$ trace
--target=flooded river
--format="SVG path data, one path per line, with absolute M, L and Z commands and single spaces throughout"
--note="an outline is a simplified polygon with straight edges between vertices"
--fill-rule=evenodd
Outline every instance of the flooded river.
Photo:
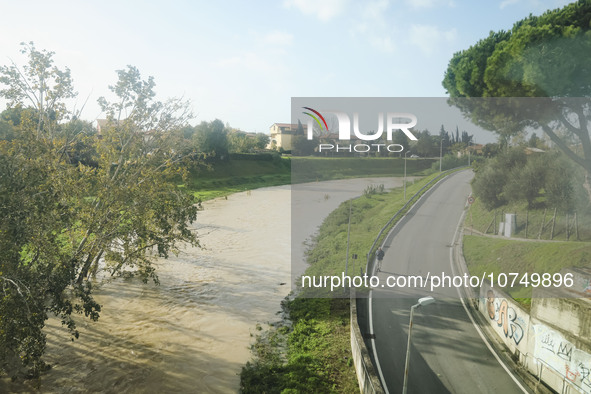
M 118 279 L 102 285 L 96 292 L 96 298 L 103 308 L 99 321 L 95 323 L 79 318 L 80 339 L 71 342 L 68 335 L 56 319 L 49 319 L 46 329 L 48 343 L 45 360 L 54 367 L 42 377 L 39 391 L 62 393 L 91 392 L 131 392 L 234 393 L 238 391 L 240 369 L 251 357 L 249 347 L 257 331 L 256 326 L 279 320 L 280 301 L 291 291 L 290 249 L 292 244 L 291 223 L 292 194 L 289 185 L 240 193 L 205 203 L 194 226 L 199 236 L 202 248 L 185 248 L 180 255 L 157 262 L 160 285 L 144 284 L 132 279 Z M 297 248 L 312 234 L 325 216 L 343 201 L 361 194 L 366 185 L 383 183 L 387 187 L 400 186 L 400 181 L 394 178 L 326 182 L 310 184 L 294 192 L 293 208 L 305 214 L 307 227 L 298 226 L 293 245 Z M 6 379 L 0 381 L 0 392 L 34 391 L 31 385 L 11 383 Z

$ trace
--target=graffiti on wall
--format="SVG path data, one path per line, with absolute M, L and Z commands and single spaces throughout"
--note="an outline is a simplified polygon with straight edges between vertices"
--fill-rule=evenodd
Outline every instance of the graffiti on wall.
M 524 336 L 527 325 L 524 319 L 518 315 L 516 309 L 511 306 L 505 298 L 497 298 L 493 290 L 488 290 L 486 300 L 486 307 L 489 319 L 494 321 L 501 330 L 505 337 L 514 340 L 515 345 L 519 345 Z
M 585 352 L 575 347 L 572 343 L 568 341 L 559 333 L 542 324 L 534 324 L 535 342 L 534 355 L 536 359 L 549 366 L 559 373 L 567 380 L 585 393 L 591 393 L 591 354 Z

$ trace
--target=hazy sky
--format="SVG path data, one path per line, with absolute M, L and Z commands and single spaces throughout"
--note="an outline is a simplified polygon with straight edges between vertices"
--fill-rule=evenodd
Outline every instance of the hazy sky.
M 561 7 L 571 2 L 562 0 L 402 0 L 354 1 L 350 0 L 208 1 L 4 1 L 0 9 L 0 64 L 22 63 L 24 59 L 19 53 L 19 42 L 34 41 L 38 49 L 54 50 L 57 65 L 70 67 L 79 96 L 76 103 L 78 108 L 89 97 L 82 117 L 91 120 L 102 117 L 96 99 L 109 94 L 108 86 L 116 81 L 115 70 L 135 65 L 145 77 L 154 76 L 159 99 L 180 95 L 192 101 L 195 117 L 193 124 L 217 118 L 245 131 L 268 132 L 272 122 L 290 122 L 290 100 L 292 96 L 315 97 L 445 97 L 441 82 L 449 60 L 454 53 L 470 46 L 493 30 L 510 29 L 514 22 L 531 14 L 538 15 L 549 9 Z

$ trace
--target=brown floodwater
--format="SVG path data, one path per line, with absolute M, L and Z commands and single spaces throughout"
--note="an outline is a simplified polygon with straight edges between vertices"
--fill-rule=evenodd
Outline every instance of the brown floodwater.
M 38 391 L 61 393 L 92 392 L 142 392 L 233 393 L 238 392 L 241 367 L 251 358 L 249 347 L 258 331 L 257 326 L 280 320 L 280 301 L 290 292 L 290 254 L 292 242 L 291 225 L 292 194 L 289 186 L 253 190 L 206 202 L 194 226 L 199 236 L 202 248 L 186 248 L 178 255 L 157 262 L 160 285 L 144 284 L 137 280 L 119 278 L 103 284 L 96 290 L 96 299 L 104 308 L 97 323 L 78 318 L 80 338 L 73 343 L 57 319 L 50 319 L 46 325 L 47 345 L 45 360 L 54 367 L 41 378 Z M 401 181 L 393 178 L 313 183 L 301 190 L 306 193 L 294 193 L 294 209 L 305 215 L 306 228 L 297 228 L 295 248 L 314 232 L 325 216 L 343 201 L 361 194 L 366 185 L 382 183 L 389 187 L 399 186 Z M 0 381 L 0 392 L 37 391 L 31 383 L 12 383 L 5 378 Z

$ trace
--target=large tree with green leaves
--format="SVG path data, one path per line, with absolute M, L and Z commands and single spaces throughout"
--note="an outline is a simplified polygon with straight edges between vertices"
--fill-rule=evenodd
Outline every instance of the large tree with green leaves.
M 203 121 L 195 127 L 195 132 L 193 136 L 197 150 L 207 155 L 214 155 L 216 160 L 227 160 L 230 145 L 228 139 L 229 130 L 220 119 L 216 119 L 210 122 Z
M 190 114 L 187 103 L 177 99 L 161 102 L 155 99 L 153 78 L 144 80 L 134 66 L 118 71 L 118 81 L 111 89 L 115 100 L 99 99 L 108 117 L 108 125 L 99 138 L 89 131 L 88 124 L 75 118 L 64 101 L 74 95 L 68 71 L 61 71 L 53 66 L 51 52 L 39 51 L 31 44 L 23 46 L 28 63 L 21 68 L 15 64 L 0 68 L 0 80 L 6 87 L 0 94 L 9 100 L 9 109 L 31 109 L 18 112 L 15 138 L 0 142 L 0 370 L 17 377 L 26 371 L 35 377 L 45 367 L 42 358 L 45 347 L 44 324 L 50 314 L 58 316 L 77 338 L 75 314 L 83 314 L 93 320 L 98 319 L 101 308 L 92 297 L 97 278 L 124 274 L 139 275 L 145 281 L 157 278 L 152 264 L 155 259 L 176 251 L 180 241 L 198 244 L 188 225 L 196 218 L 196 209 L 189 197 L 179 191 L 172 181 L 182 175 L 185 156 L 180 156 L 174 140 Z M 92 164 L 79 159 L 80 151 L 92 158 Z
M 531 16 L 515 23 L 510 31 L 494 32 L 468 49 L 457 53 L 451 59 L 442 84 L 452 97 L 451 102 L 458 107 L 476 123 L 499 134 L 504 141 L 529 127 L 543 130 L 560 149 L 572 160 L 585 169 L 587 176 L 586 186 L 591 197 L 591 141 L 589 133 L 589 122 L 591 118 L 591 61 L 591 0 L 580 0 L 560 9 L 549 11 L 540 16 Z M 486 100 L 462 99 L 470 97 L 503 98 Z M 524 100 L 523 97 L 539 98 L 534 100 Z

